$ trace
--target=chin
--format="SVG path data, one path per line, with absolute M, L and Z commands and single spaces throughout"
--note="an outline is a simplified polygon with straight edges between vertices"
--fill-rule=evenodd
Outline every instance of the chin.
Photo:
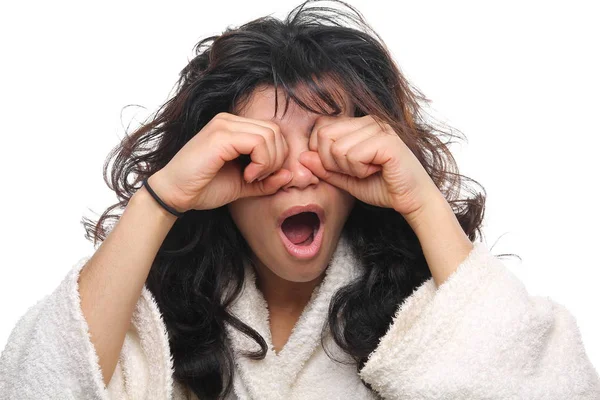
M 294 266 L 289 264 L 285 271 L 277 271 L 272 269 L 270 270 L 280 278 L 287 281 L 297 283 L 305 283 L 314 281 L 319 280 L 323 277 L 328 265 L 327 260 L 321 264 L 310 265 L 298 266 L 297 265 L 295 269 Z M 290 266 L 293 268 L 289 268 Z
M 334 238 L 324 237 L 317 253 L 312 257 L 303 259 L 290 254 L 284 247 L 283 243 L 279 242 L 277 246 L 271 247 L 270 250 L 276 249 L 273 253 L 263 248 L 259 249 L 254 249 L 255 259 L 255 265 L 259 265 L 263 268 L 268 269 L 269 273 L 282 280 L 297 283 L 305 283 L 317 281 L 323 278 L 336 247 L 337 242 Z M 280 232 L 274 234 L 278 236 Z

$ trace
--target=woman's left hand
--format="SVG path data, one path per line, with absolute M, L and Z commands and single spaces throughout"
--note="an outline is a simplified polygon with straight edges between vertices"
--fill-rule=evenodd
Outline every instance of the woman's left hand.
M 433 278 L 438 288 L 454 272 L 474 247 L 462 228 L 448 202 L 413 153 L 390 126 L 382 122 L 380 127 L 374 118 L 368 115 L 364 117 L 319 117 L 311 134 L 308 151 L 300 154 L 299 161 L 308 168 L 319 178 L 348 192 L 356 198 L 366 203 L 381 207 L 393 208 L 401 214 L 413 229 L 418 237 Z
M 300 154 L 299 161 L 309 169 L 319 178 L 346 191 L 361 201 L 375 206 L 394 209 L 408 219 L 419 213 L 428 200 L 438 201 L 441 193 L 416 157 L 399 136 L 388 124 L 381 122 L 381 127 L 371 115 L 361 117 L 323 116 L 318 118 L 310 135 L 309 146 L 310 151 Z

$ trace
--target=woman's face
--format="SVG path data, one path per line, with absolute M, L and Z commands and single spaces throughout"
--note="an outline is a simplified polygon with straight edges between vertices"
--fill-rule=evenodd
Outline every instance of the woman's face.
M 253 252 L 252 258 L 259 272 L 274 274 L 282 279 L 293 282 L 308 282 L 320 278 L 325 270 L 337 245 L 344 224 L 354 204 L 355 198 L 348 193 L 318 178 L 298 160 L 299 155 L 307 150 L 312 127 L 318 115 L 303 109 L 291 100 L 284 118 L 278 115 L 273 119 L 274 111 L 275 92 L 273 86 L 262 86 L 254 91 L 246 106 L 238 115 L 249 118 L 275 122 L 279 125 L 282 134 L 288 145 L 289 153 L 282 167 L 293 172 L 293 179 L 273 195 L 243 198 L 227 204 L 232 218 Z M 305 213 L 295 218 L 290 218 L 280 227 L 278 222 L 285 211 L 295 206 L 305 206 L 311 204 L 322 208 L 324 220 L 318 221 L 313 214 Z M 277 97 L 279 102 L 278 113 L 283 114 L 285 95 L 280 91 Z M 290 246 L 305 252 L 300 257 L 292 250 L 288 250 Z M 307 237 L 304 244 L 312 242 L 312 249 L 310 244 L 294 246 L 292 242 L 298 243 Z M 344 113 L 349 116 L 350 109 L 345 109 Z M 288 235 L 291 240 L 286 242 Z

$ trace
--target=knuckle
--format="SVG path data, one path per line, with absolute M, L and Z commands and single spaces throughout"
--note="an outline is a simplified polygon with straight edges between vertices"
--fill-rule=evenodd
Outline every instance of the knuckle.
M 265 184 L 263 179 L 263 181 L 261 181 L 257 182 L 258 187 L 258 191 L 262 194 L 268 194 L 268 189 Z
M 282 156 L 282 165 L 284 164 L 289 157 L 290 156 L 290 152 L 288 148 L 286 147 Z
M 278 152 L 275 158 L 274 163 L 274 168 L 279 169 L 282 167 L 284 162 L 285 162 L 285 158 L 283 154 L 280 152 Z
M 267 139 L 262 135 L 259 135 L 257 134 L 253 136 L 255 136 L 255 140 L 257 141 L 257 145 L 265 145 L 267 143 Z
M 223 130 L 227 129 L 228 125 L 228 121 L 224 119 L 219 118 L 211 120 L 211 124 L 215 129 L 222 130 Z
M 283 142 L 284 152 L 285 158 L 287 158 L 289 154 L 289 144 L 288 146 L 287 141 L 284 140 Z
M 345 150 L 342 146 L 336 145 L 336 142 L 334 142 L 330 149 L 331 153 L 336 157 L 343 157 L 347 155 Z
M 269 140 L 270 141 L 274 141 L 276 136 L 276 132 L 271 128 L 269 127 L 265 127 L 264 131 L 266 135 L 266 136 Z
M 376 121 L 376 120 L 373 115 L 369 114 L 367 114 L 362 117 L 361 118 L 361 119 L 365 119 L 370 120 L 374 122 Z
M 317 137 L 319 140 L 328 138 L 330 134 L 330 129 L 327 128 L 329 127 L 321 127 L 317 129 Z
M 278 124 L 274 122 L 270 121 L 266 121 L 268 128 L 270 128 L 273 132 L 275 134 L 280 134 L 280 128 Z
M 359 161 L 356 155 L 357 154 L 350 151 L 346 155 L 346 157 L 350 163 L 358 163 Z

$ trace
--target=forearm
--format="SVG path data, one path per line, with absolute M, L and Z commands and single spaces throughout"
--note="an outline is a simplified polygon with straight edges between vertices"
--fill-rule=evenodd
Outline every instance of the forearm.
M 438 287 L 448 278 L 467 257 L 473 248 L 473 244 L 463 230 L 446 199 L 436 188 L 428 198 L 429 202 L 421 208 L 417 214 L 406 218 L 418 238 L 433 278 Z
M 79 279 L 79 288 L 82 311 L 88 324 L 91 338 L 99 358 L 105 384 L 108 384 L 116 366 L 126 333 L 129 328 L 132 315 L 153 261 L 164 239 L 177 218 L 163 209 L 143 186 L 132 196 L 119 221 L 81 271 Z

